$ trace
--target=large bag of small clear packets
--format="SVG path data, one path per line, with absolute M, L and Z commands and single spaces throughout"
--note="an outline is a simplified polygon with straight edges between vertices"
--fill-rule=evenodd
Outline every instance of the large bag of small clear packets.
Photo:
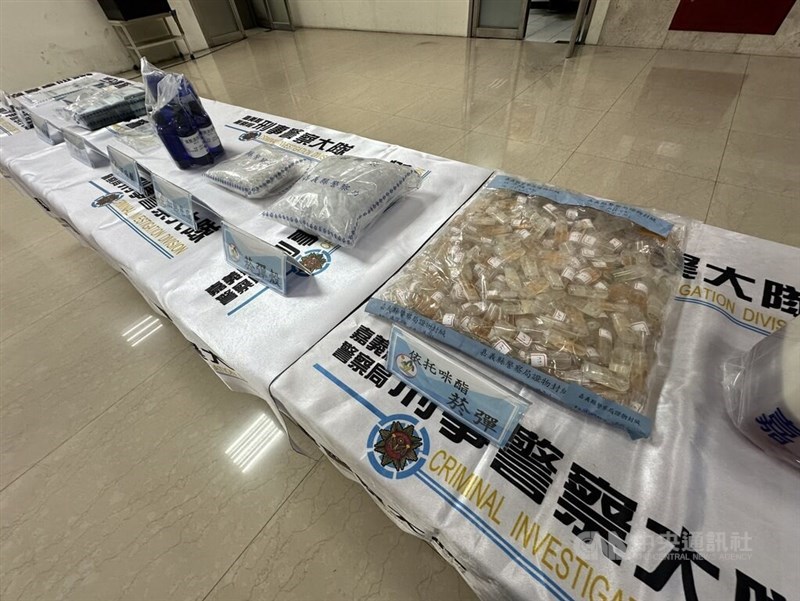
M 682 252 L 688 223 L 669 221 L 641 209 L 503 175 L 495 175 L 368 304 L 366 310 L 446 343 L 553 399 L 627 430 L 633 438 L 650 436 L 658 392 L 652 375 L 672 298 L 682 267 Z

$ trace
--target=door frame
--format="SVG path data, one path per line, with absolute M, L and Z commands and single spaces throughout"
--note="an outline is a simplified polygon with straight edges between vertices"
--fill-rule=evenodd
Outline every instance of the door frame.
M 282 21 L 275 21 L 272 15 L 272 12 L 269 5 L 269 0 L 262 0 L 266 11 L 268 20 L 269 20 L 271 29 L 295 31 L 290 3 L 288 0 L 283 0 L 286 12 L 288 18 L 288 22 Z
M 520 40 L 524 38 L 527 27 L 527 23 L 529 14 L 529 0 L 521 0 L 521 11 L 519 24 L 516 30 L 512 28 L 500 28 L 480 27 L 479 25 L 481 4 L 482 0 L 471 0 L 471 4 L 469 24 L 470 37 L 489 38 L 512 39 Z
M 234 0 L 227 0 L 227 4 L 232 12 L 238 31 L 234 31 L 229 33 L 214 37 L 213 40 L 203 23 L 200 17 L 202 11 L 197 11 L 197 6 L 194 0 L 189 0 L 193 12 L 209 48 L 222 45 L 227 43 L 244 39 L 247 37 L 244 29 Z

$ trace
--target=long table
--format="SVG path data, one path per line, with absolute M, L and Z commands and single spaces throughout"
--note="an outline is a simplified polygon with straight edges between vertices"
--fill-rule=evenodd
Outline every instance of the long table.
M 731 425 L 723 408 L 720 369 L 722 359 L 743 351 L 797 313 L 789 292 L 799 290 L 800 250 L 696 223 L 688 243 L 679 321 L 667 344 L 673 351 L 651 439 L 632 442 L 624 433 L 550 403 L 497 373 L 495 378 L 533 404 L 509 446 L 501 451 L 393 378 L 364 368 L 365 362 L 379 363 L 390 325 L 365 313 L 362 304 L 489 178 L 488 170 L 368 139 L 204 99 L 229 155 L 247 150 L 261 137 L 316 159 L 340 153 L 401 161 L 427 172 L 423 186 L 390 209 L 354 249 L 344 249 L 262 218 L 263 202 L 246 200 L 207 183 L 196 170 L 180 172 L 162 149 L 140 154 L 103 130 L 86 136 L 97 147 L 115 146 L 143 167 L 189 190 L 218 215 L 193 231 L 159 210 L 151 198 L 135 192 L 104 168 L 90 168 L 71 159 L 63 145 L 47 146 L 28 130 L 0 139 L 0 166 L 15 184 L 131 281 L 153 308 L 169 318 L 231 389 L 259 395 L 280 415 L 301 426 L 344 474 L 360 482 L 398 526 L 428 540 L 462 575 L 483 599 L 771 599 L 790 598 L 800 582 L 786 559 L 800 556 L 800 525 L 796 510 L 800 483 L 795 472 L 752 447 Z M 327 260 L 313 277 L 294 275 L 287 297 L 275 293 L 225 263 L 218 220 L 224 219 L 299 257 L 313 251 Z M 418 459 L 400 470 L 385 469 L 375 451 L 376 436 L 396 422 L 415 431 L 425 443 Z M 355 367 L 338 352 L 345 342 L 366 357 Z M 788 293 L 777 307 L 766 291 L 778 285 Z

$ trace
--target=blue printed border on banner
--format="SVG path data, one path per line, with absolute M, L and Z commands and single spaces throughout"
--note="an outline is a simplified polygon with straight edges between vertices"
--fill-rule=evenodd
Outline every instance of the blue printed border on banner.
M 470 509 L 466 503 L 445 489 L 429 475 L 421 470 L 413 474 L 463 516 L 516 564 L 540 584 L 556 599 L 560 601 L 572 601 L 573 599 L 558 583 L 539 567 L 535 564 L 480 516 Z M 312 365 L 316 371 L 372 413 L 381 421 L 387 419 L 386 415 L 377 407 L 318 363 Z
M 544 184 L 522 181 L 506 175 L 497 175 L 488 182 L 487 187 L 495 189 L 507 189 L 528 195 L 540 195 L 560 204 L 593 208 L 609 214 L 627 219 L 661 236 L 667 237 L 675 225 L 639 208 L 628 205 L 600 199 L 588 195 L 576 193 Z
M 614 426 L 622 428 L 634 439 L 649 437 L 652 431 L 652 419 L 614 401 L 605 398 L 577 384 L 564 382 L 511 357 L 428 318 L 388 301 L 372 298 L 366 305 L 367 312 L 400 324 L 414 331 L 444 343 L 507 375 L 537 392 L 566 406 L 598 418 Z

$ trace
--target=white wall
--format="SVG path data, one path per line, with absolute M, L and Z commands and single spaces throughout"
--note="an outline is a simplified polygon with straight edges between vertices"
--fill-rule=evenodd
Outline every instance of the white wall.
M 766 35 L 681 31 L 672 31 L 668 29 L 680 0 L 600 0 L 599 9 L 603 3 L 608 5 L 599 35 L 598 43 L 604 45 L 678 49 L 689 50 L 745 53 L 752 54 L 800 57 L 800 2 L 796 2 L 776 34 L 772 36 Z M 591 35 L 586 39 L 591 43 Z
M 113 74 L 132 69 L 132 61 L 113 30 L 96 0 L 0 0 L 0 89 L 10 92 L 32 87 L 64 77 L 91 71 Z M 207 46 L 187 0 L 170 0 L 173 8 L 177 11 L 193 51 Z M 174 48 L 169 45 L 147 54 L 156 60 L 174 55 Z M 139 33 L 147 35 L 147 30 Z
M 296 26 L 306 27 L 329 28 L 459 36 L 463 37 L 468 35 L 469 0 L 289 0 L 293 18 Z

